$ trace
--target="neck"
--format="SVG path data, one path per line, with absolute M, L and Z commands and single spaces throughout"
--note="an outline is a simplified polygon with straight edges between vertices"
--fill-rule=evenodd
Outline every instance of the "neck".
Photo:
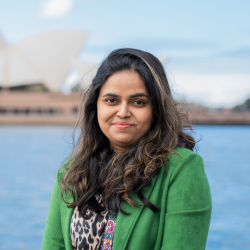
M 123 147 L 118 145 L 116 145 L 112 143 L 112 145 L 110 142 L 110 147 L 112 151 L 116 153 L 124 151 L 128 148 L 127 147 Z

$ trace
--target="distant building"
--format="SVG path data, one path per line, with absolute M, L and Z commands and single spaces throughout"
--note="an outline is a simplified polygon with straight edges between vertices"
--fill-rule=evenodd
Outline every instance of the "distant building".
M 52 31 L 30 37 L 22 41 L 12 45 L 6 44 L 0 36 L 0 89 L 17 90 L 26 90 L 41 91 L 60 92 L 63 83 L 67 74 L 72 66 L 72 61 L 74 61 L 83 45 L 86 39 L 88 34 L 82 31 L 77 31 L 70 30 L 66 31 Z
M 13 124 L 13 125 L 20 124 L 29 124 L 33 125 L 38 124 L 63 124 L 67 125 L 74 124 L 77 116 L 80 97 L 79 93 L 72 93 L 68 95 L 65 95 L 61 93 L 41 92 L 12 91 L 0 91 L 0 124 L 6 124 L 4 125 Z
M 73 93 L 65 96 L 61 91 L 62 86 L 68 73 L 73 67 L 77 57 L 86 39 L 88 34 L 82 31 L 77 31 L 69 30 L 67 31 L 54 31 L 36 35 L 15 44 L 11 45 L 6 44 L 3 38 L 0 35 L 0 124 L 73 124 L 76 119 L 80 97 L 79 93 Z

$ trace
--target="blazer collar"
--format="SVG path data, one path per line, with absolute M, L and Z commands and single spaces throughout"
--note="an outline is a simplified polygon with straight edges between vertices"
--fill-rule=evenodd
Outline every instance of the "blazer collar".
M 144 207 L 143 203 L 142 203 L 138 197 L 138 196 L 133 193 L 132 192 L 132 197 L 138 204 L 142 204 L 141 206 L 137 207 L 132 206 L 126 202 L 124 200 L 121 205 L 125 212 L 129 213 L 129 215 L 122 214 L 119 210 L 118 214 L 115 228 L 113 245 L 112 249 L 115 250 L 122 250 L 126 249 L 127 244 L 131 236 L 131 234 L 140 215 Z M 159 174 L 158 174 L 153 177 L 153 178 L 149 185 L 143 189 L 146 198 L 149 199 L 157 179 Z

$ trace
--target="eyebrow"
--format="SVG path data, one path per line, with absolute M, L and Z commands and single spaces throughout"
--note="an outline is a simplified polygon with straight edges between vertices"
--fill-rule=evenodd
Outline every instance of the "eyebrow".
M 139 97 L 143 96 L 149 98 L 149 96 L 143 93 L 135 93 L 137 94 L 130 95 L 129 98 Z M 102 96 L 104 97 L 109 96 L 114 97 L 121 98 L 121 96 L 113 93 L 106 93 L 106 94 Z

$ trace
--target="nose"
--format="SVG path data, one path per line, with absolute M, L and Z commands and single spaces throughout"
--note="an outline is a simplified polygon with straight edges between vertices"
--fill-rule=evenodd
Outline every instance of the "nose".
M 131 116 L 130 109 L 129 111 L 129 106 L 126 102 L 122 102 L 120 106 L 119 104 L 119 109 L 117 113 L 117 117 L 118 116 L 121 118 L 126 118 Z

